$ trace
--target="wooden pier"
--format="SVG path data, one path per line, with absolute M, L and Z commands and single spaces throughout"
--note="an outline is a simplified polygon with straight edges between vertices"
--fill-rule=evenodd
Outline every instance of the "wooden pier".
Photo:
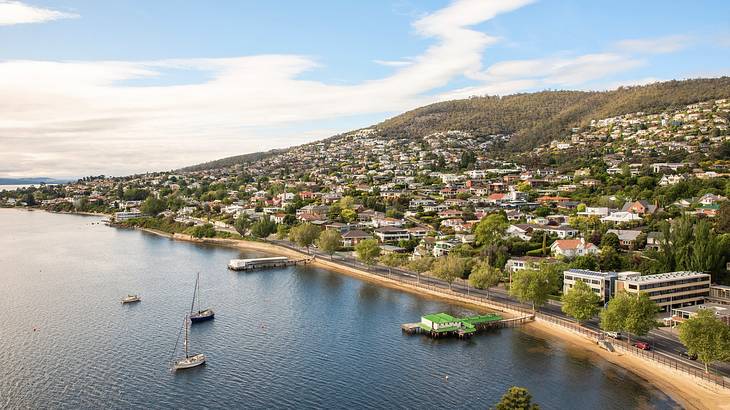
M 311 262 L 315 259 L 315 255 L 310 257 L 308 257 L 297 259 L 290 259 L 286 257 L 255 258 L 249 259 L 234 259 L 229 261 L 228 268 L 235 271 L 251 271 L 261 269 L 278 268 L 299 265 L 303 265 Z
M 457 319 L 445 314 L 435 314 L 422 317 L 422 321 L 415 323 L 406 323 L 401 325 L 402 332 L 409 335 L 416 334 L 423 334 L 433 338 L 437 338 L 453 336 L 460 338 L 468 338 L 480 331 L 488 329 L 511 327 L 515 327 L 534 320 L 534 315 L 527 315 L 514 318 L 504 319 L 497 315 L 486 315 Z

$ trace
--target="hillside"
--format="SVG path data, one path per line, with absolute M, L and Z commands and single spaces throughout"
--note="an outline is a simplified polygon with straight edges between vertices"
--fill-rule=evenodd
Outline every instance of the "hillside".
M 505 149 L 515 152 L 526 151 L 555 139 L 569 134 L 571 128 L 587 125 L 591 120 L 638 112 L 654 113 L 675 109 L 698 102 L 730 97 L 730 76 L 710 79 L 697 79 L 656 83 L 644 86 L 624 87 L 610 91 L 545 91 L 504 96 L 488 96 L 442 102 L 418 108 L 394 117 L 374 126 L 383 138 L 408 139 L 423 137 L 432 133 L 453 130 L 465 131 L 477 136 L 497 134 L 513 134 Z M 273 150 L 269 151 L 234 156 L 185 168 L 184 172 L 225 167 L 237 164 L 244 164 L 274 156 L 288 150 Z
M 610 117 L 640 111 L 653 113 L 676 108 L 701 101 L 730 97 L 730 76 L 712 79 L 699 79 L 658 83 L 644 86 L 624 87 L 612 91 L 598 92 L 568 91 L 546 91 L 512 95 L 503 97 L 489 96 L 437 103 L 416 109 L 382 122 L 376 126 L 384 136 L 394 138 L 407 138 L 424 136 L 438 131 L 457 130 L 468 131 L 475 135 L 504 134 L 515 134 L 507 148 L 516 151 L 527 149 L 547 142 L 563 135 L 571 128 L 587 124 L 590 120 Z
M 244 164 L 268 158 L 277 154 L 280 154 L 287 151 L 286 149 L 274 149 L 266 152 L 257 152 L 251 153 L 228 157 L 191 166 L 182 168 L 181 171 L 198 171 L 212 169 L 223 168 L 239 164 Z

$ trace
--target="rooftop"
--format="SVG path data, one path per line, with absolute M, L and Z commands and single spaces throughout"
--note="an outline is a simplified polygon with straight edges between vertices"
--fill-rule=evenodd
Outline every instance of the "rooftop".
M 703 277 L 707 277 L 709 281 L 710 275 L 700 272 L 682 271 L 677 272 L 673 272 L 628 278 L 625 280 L 629 282 L 640 283 L 661 282 L 665 281 L 669 281 L 677 279 L 685 279 Z
M 440 323 L 438 324 L 460 321 L 447 313 L 437 313 L 435 314 L 431 314 L 423 316 L 423 318 L 435 323 Z
M 608 277 L 613 277 L 617 276 L 617 272 L 605 272 L 595 271 L 580 269 L 568 269 L 568 270 L 564 272 L 568 272 L 574 274 L 582 275 L 587 276 L 592 276 L 605 278 Z

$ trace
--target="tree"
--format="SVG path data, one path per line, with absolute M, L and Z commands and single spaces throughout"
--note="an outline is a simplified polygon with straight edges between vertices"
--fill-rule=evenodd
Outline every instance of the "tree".
M 240 213 L 236 219 L 233 225 L 235 229 L 241 236 L 245 236 L 247 232 L 251 225 L 251 221 L 249 216 L 244 213 Z
M 513 386 L 503 395 L 500 401 L 495 405 L 495 410 L 539 410 L 539 406 L 532 402 L 532 397 L 526 388 Z
M 153 196 L 150 196 L 145 199 L 140 208 L 141 212 L 145 214 L 156 216 L 167 209 L 167 205 L 165 201 L 157 198 Z
M 295 242 L 298 246 L 306 247 L 308 255 L 310 247 L 320 235 L 320 228 L 310 223 L 305 223 L 294 227 L 290 231 L 289 236 L 291 241 Z
M 393 253 L 389 253 L 379 257 L 379 262 L 386 266 L 390 268 L 396 267 L 402 266 L 405 262 L 407 256 L 404 254 Z
M 317 246 L 323 251 L 329 255 L 331 259 L 333 254 L 339 249 L 342 243 L 342 236 L 338 230 L 331 229 L 320 232 L 317 242 Z
M 364 263 L 369 266 L 373 265 L 381 252 L 377 239 L 368 239 L 359 242 L 354 248 L 358 259 Z
M 730 201 L 723 201 L 715 219 L 715 225 L 717 233 L 730 233 Z M 730 182 L 726 185 L 730 188 Z
M 429 256 L 423 256 L 425 257 L 418 258 L 411 261 L 408 265 L 408 269 L 409 269 L 417 273 L 417 279 L 420 283 L 420 275 L 426 271 L 430 270 L 436 258 Z
M 193 227 L 192 230 L 191 235 L 196 238 L 204 238 L 215 237 L 216 233 L 214 226 L 209 223 Z
M 618 252 L 614 248 L 609 246 L 601 247 L 601 252 L 598 257 L 598 266 L 600 270 L 605 271 L 617 271 L 621 269 L 622 265 L 622 259 Z
M 487 298 L 489 298 L 489 289 L 494 286 L 498 285 L 503 273 L 497 268 L 492 266 L 486 261 L 480 261 L 472 268 L 472 272 L 469 276 L 469 282 L 472 287 L 479 289 L 485 289 L 487 292 Z
M 264 215 L 263 217 L 253 224 L 251 226 L 251 234 L 258 238 L 265 238 L 267 237 L 276 231 L 276 223 L 272 221 L 268 215 Z
M 463 275 L 467 267 L 465 258 L 460 257 L 456 255 L 450 254 L 445 257 L 439 258 L 433 263 L 432 270 L 434 276 L 448 283 L 450 291 L 454 281 Z
M 282 240 L 286 238 L 288 235 L 288 226 L 285 224 L 278 224 L 277 227 L 276 233 L 276 237 L 278 240 Z
M 610 300 L 605 309 L 600 312 L 600 327 L 605 331 L 615 331 L 626 332 L 630 344 L 630 334 L 634 334 L 640 336 L 645 335 L 652 329 L 656 327 L 655 315 L 657 311 L 657 307 L 653 301 L 651 301 L 646 293 L 641 292 L 637 294 L 624 292 L 620 292 Z
M 580 323 L 593 317 L 599 312 L 599 308 L 600 298 L 585 282 L 578 280 L 572 288 L 562 296 L 562 311 L 568 315 L 574 318 Z
M 483 218 L 478 224 L 474 232 L 475 236 L 475 240 L 478 245 L 486 245 L 497 244 L 502 238 L 508 226 L 507 218 L 503 214 L 500 213 L 496 214 L 491 214 Z
M 341 218 L 346 222 L 351 222 L 357 219 L 357 212 L 352 209 L 346 209 L 343 209 L 340 213 Z
M 600 247 L 602 248 L 606 247 L 610 247 L 616 250 L 620 249 L 620 241 L 618 235 L 612 232 L 608 232 L 601 237 Z
M 553 276 L 545 269 L 536 270 L 532 269 L 523 269 L 512 274 L 512 283 L 510 287 L 510 294 L 516 297 L 522 302 L 527 302 L 532 304 L 533 311 L 547 302 L 549 295 L 556 289 L 556 282 Z
M 714 313 L 708 309 L 700 309 L 695 316 L 688 319 L 679 326 L 679 339 L 687 348 L 689 354 L 694 355 L 705 365 L 705 373 L 709 372 L 709 363 L 720 360 L 730 360 L 730 327 L 715 317 Z

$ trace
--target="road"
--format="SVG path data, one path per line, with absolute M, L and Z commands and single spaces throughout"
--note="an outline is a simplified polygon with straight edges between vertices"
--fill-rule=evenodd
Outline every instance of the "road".
M 418 279 L 421 283 L 448 290 L 449 286 L 445 281 L 428 276 L 419 276 L 413 272 L 398 268 L 391 268 L 380 266 L 368 266 L 360 262 L 348 254 L 340 253 L 331 256 L 320 251 L 315 248 L 310 248 L 310 253 L 324 259 L 331 259 L 339 263 L 364 270 L 393 279 Z M 647 336 L 632 338 L 632 342 L 637 341 L 648 342 L 652 347 L 650 354 L 660 355 L 681 362 L 687 366 L 704 371 L 704 364 L 680 356 L 680 353 L 685 351 L 684 347 L 675 335 L 668 331 L 660 328 L 652 331 Z M 458 280 L 451 285 L 451 291 L 459 293 L 483 297 L 496 302 L 524 309 L 531 309 L 531 305 L 521 303 L 512 297 L 502 288 L 493 288 L 488 291 L 476 289 L 468 286 L 468 282 L 464 280 Z M 561 309 L 560 302 L 550 301 L 545 305 L 539 308 L 539 313 L 566 320 L 571 320 Z M 730 363 L 716 363 L 709 366 L 713 371 L 726 377 L 730 377 Z M 302 252 L 306 252 L 306 248 L 301 248 L 286 240 L 270 240 L 275 244 Z M 597 319 L 593 319 L 584 323 L 582 326 L 597 332 L 602 332 Z

